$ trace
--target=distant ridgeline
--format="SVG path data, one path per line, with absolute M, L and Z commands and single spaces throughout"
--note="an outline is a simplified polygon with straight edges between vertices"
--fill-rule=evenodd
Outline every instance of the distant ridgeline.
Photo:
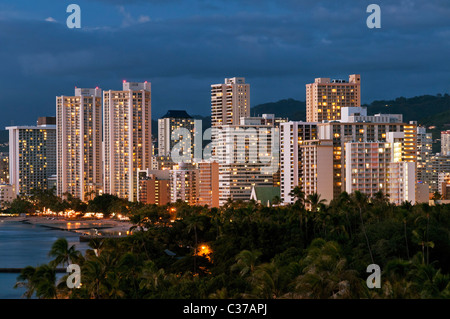
M 9 139 L 9 132 L 6 130 L 0 130 L 0 152 L 9 152 L 9 145 L 8 147 Z
M 433 134 L 433 152 L 440 152 L 440 131 L 450 129 L 450 94 L 438 94 L 436 95 L 426 95 L 409 98 L 401 97 L 391 100 L 376 100 L 369 104 L 364 104 L 368 110 L 368 114 L 384 113 L 399 114 L 403 114 L 403 118 L 405 122 L 415 121 L 427 127 L 427 130 Z M 280 117 L 285 117 L 295 121 L 305 121 L 306 117 L 306 103 L 292 99 L 285 99 L 275 102 L 262 104 L 252 107 L 250 115 L 273 114 Z
M 391 100 L 376 100 L 369 104 L 364 104 L 368 109 L 368 114 L 384 113 L 403 114 L 404 121 L 409 121 L 414 120 L 421 124 L 426 126 L 428 130 L 433 133 L 433 152 L 440 152 L 440 131 L 450 129 L 450 94 L 438 94 L 436 95 L 426 95 L 409 98 L 401 97 Z M 251 108 L 251 116 L 256 116 L 264 114 L 274 114 L 278 117 L 288 118 L 294 121 L 305 121 L 306 117 L 306 102 L 289 98 L 275 102 L 271 102 L 257 105 Z M 0 152 L 8 152 L 9 148 L 4 146 L 8 142 L 9 136 L 7 130 L 0 130 Z M 201 119 L 204 131 L 211 126 L 211 120 L 210 116 L 205 116 L 196 115 L 192 118 Z M 158 135 L 158 123 L 157 118 L 152 120 L 152 134 L 155 139 Z

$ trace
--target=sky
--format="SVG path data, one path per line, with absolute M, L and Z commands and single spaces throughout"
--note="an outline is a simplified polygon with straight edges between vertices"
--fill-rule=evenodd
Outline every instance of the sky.
M 349 74 L 361 74 L 362 104 L 378 100 L 450 92 L 450 0 L 339 0 L 279 0 L 67 0 L 2 0 L 0 4 L 0 126 L 35 124 L 38 116 L 56 116 L 55 96 L 73 95 L 75 86 L 83 88 L 121 89 L 123 80 L 134 82 L 149 81 L 152 85 L 152 115 L 155 119 L 165 114 L 168 109 L 186 109 L 190 115 L 210 115 L 210 85 L 223 82 L 228 77 L 245 77 L 251 88 L 251 106 L 287 98 L 305 101 L 305 84 L 313 82 L 316 77 L 347 79 Z M 77 3 L 81 9 L 81 29 L 69 29 L 66 24 L 68 4 Z M 381 29 L 367 28 L 367 6 L 373 2 L 381 7 Z

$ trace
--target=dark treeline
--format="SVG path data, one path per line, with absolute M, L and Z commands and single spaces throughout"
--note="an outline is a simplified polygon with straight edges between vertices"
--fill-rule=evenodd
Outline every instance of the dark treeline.
M 83 255 L 68 245 L 64 238 L 54 242 L 50 255 L 55 259 L 47 265 L 26 268 L 19 277 L 17 285 L 27 287 L 27 295 L 42 298 L 230 298 L 450 298 L 450 205 L 405 204 L 398 206 L 391 205 L 382 193 L 370 198 L 361 193 L 343 193 L 330 203 L 324 203 L 317 194 L 306 196 L 298 189 L 294 189 L 296 204 L 280 207 L 266 207 L 253 202 L 229 202 L 219 209 L 187 205 L 180 202 L 168 206 L 138 205 L 129 209 L 129 217 L 135 225 L 132 235 L 119 239 L 100 239 L 91 241 L 89 250 Z M 55 278 L 55 269 L 73 263 L 81 267 L 81 288 L 68 289 L 66 282 L 67 275 L 58 283 Z M 368 289 L 366 280 L 370 274 L 366 272 L 369 264 L 378 264 L 382 269 L 380 289 Z

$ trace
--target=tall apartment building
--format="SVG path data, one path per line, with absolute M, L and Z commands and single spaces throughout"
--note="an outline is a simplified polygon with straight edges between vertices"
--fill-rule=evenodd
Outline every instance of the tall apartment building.
M 441 154 L 444 155 L 450 155 L 450 130 L 446 130 L 441 132 Z
M 219 201 L 221 206 L 225 204 L 229 199 L 234 200 L 249 200 L 253 186 L 273 186 L 273 175 L 276 174 L 279 168 L 279 129 L 271 125 L 245 125 L 246 119 L 241 119 L 241 125 L 226 125 L 221 128 L 217 136 L 216 151 L 214 158 L 219 164 Z
M 212 207 L 219 207 L 219 163 L 211 160 L 206 161 L 202 161 L 198 163 L 198 205 Z
M 448 172 L 442 172 L 438 174 L 438 191 L 440 195 L 441 193 L 442 198 L 448 200 L 450 199 L 450 173 Z
M 299 158 L 298 173 L 299 179 L 298 184 L 306 196 L 316 193 L 320 195 L 320 200 L 326 200 L 329 204 L 333 197 L 333 182 L 331 178 L 333 171 L 333 147 L 332 140 L 306 140 L 299 142 L 299 152 L 302 156 Z
M 225 125 L 238 125 L 241 117 L 250 117 L 250 85 L 245 82 L 245 78 L 241 77 L 234 77 L 232 78 L 225 78 L 225 82 L 222 84 L 215 84 L 211 85 L 211 125 L 214 127 Z
M 102 92 L 100 88 L 90 89 L 75 88 L 75 92 L 74 96 L 56 96 L 57 137 L 57 195 L 60 196 L 67 192 L 83 201 L 90 199 L 101 191 L 103 185 L 102 174 Z
M 147 169 L 145 170 L 139 170 L 138 173 L 139 178 L 138 197 L 137 201 L 147 204 L 165 205 L 170 203 L 170 170 L 153 170 Z
M 434 154 L 430 159 L 426 168 L 426 174 L 425 172 L 426 179 L 424 182 L 429 184 L 430 188 L 430 193 L 433 193 L 439 191 L 439 173 L 450 173 L 450 155 Z
M 361 104 L 361 92 L 360 88 L 361 78 L 359 74 L 353 74 L 349 76 L 349 81 L 326 78 L 316 78 L 314 83 L 306 84 L 306 121 L 309 122 L 333 121 L 341 119 L 341 107 L 359 107 Z
M 369 122 L 330 122 L 326 123 L 317 123 L 319 139 L 333 139 L 333 170 L 334 196 L 337 197 L 341 192 L 345 191 L 345 143 L 350 142 L 386 142 L 387 133 L 392 132 L 405 132 L 404 139 L 402 146 L 402 160 L 407 161 L 416 162 L 417 153 L 417 132 L 415 124 L 411 124 L 392 122 L 387 123 Z
M 308 179 L 303 178 L 309 169 L 315 169 L 315 167 L 307 167 L 305 160 L 309 163 L 310 160 L 314 161 L 319 158 L 316 156 L 306 159 L 305 150 L 311 147 L 314 152 L 320 151 L 324 150 L 326 154 L 320 156 L 328 156 L 325 160 L 332 160 L 332 144 L 330 154 L 327 153 L 329 147 L 322 147 L 318 148 L 317 142 L 318 138 L 317 129 L 317 123 L 305 122 L 297 122 L 291 121 L 286 123 L 282 123 L 280 127 L 280 196 L 283 203 L 293 203 L 294 199 L 289 194 L 296 186 L 300 186 L 305 193 L 306 184 L 302 183 Z M 321 189 L 321 184 L 318 188 L 314 183 L 310 185 L 316 188 L 313 192 L 324 193 L 323 197 L 329 197 L 327 191 Z M 330 175 L 326 178 L 330 180 L 331 173 L 328 171 Z M 332 163 L 329 169 L 332 170 Z M 333 185 L 331 179 L 330 185 Z M 312 164 L 317 165 L 318 163 Z M 320 158 L 324 160 L 325 158 Z
M 0 153 L 0 184 L 9 184 L 9 157 L 8 153 Z
M 430 160 L 433 154 L 432 151 L 432 144 L 433 142 L 432 137 L 432 133 L 427 133 L 426 128 L 419 126 L 417 128 L 417 182 L 424 182 L 428 180 L 426 176 L 426 170 Z
M 138 186 L 137 175 L 138 170 L 151 167 L 152 146 L 151 129 L 151 84 L 147 82 L 141 83 L 128 82 L 124 81 L 122 90 L 117 91 L 113 90 L 104 91 L 103 96 L 104 112 L 103 116 L 104 164 L 104 193 L 112 194 L 133 201 L 137 201 L 137 188 Z
M 174 162 L 171 156 L 152 156 L 152 160 L 151 169 L 154 170 L 169 170 L 173 168 L 173 166 L 179 164 L 175 162 Z
M 250 117 L 250 85 L 245 82 L 245 78 L 241 77 L 234 77 L 232 78 L 225 78 L 224 83 L 216 84 L 211 84 L 211 129 L 212 155 L 215 152 L 216 138 L 218 130 L 225 125 L 239 125 L 241 117 Z
M 14 191 L 14 186 L 6 184 L 0 184 L 0 209 L 6 208 L 5 207 L 7 203 L 11 203 L 17 196 L 15 190 Z
M 37 126 L 11 126 L 6 128 L 9 132 L 9 170 L 10 184 L 12 184 L 17 195 L 30 195 L 33 189 L 48 189 L 48 178 L 56 173 L 56 118 L 39 118 Z
M 182 153 L 189 153 L 189 161 L 194 157 L 194 152 L 195 142 L 194 138 L 195 128 L 195 121 L 186 111 L 176 110 L 169 110 L 162 118 L 158 119 L 158 156 L 171 156 L 171 152 L 177 144 L 177 152 Z M 181 136 L 181 138 L 177 133 L 178 131 Z
M 411 201 L 414 205 L 415 201 L 415 163 L 402 161 L 402 147 L 397 142 L 393 143 L 381 142 L 349 142 L 345 144 L 346 170 L 346 192 L 350 193 L 359 191 L 371 197 L 380 191 L 389 196 L 389 200 L 396 204 L 400 204 L 404 201 Z
M 183 201 L 190 205 L 196 205 L 198 201 L 198 170 L 195 165 L 191 165 L 187 163 L 181 163 L 174 167 L 170 172 L 170 190 L 171 194 L 170 198 L 171 202 L 175 202 L 179 200 Z

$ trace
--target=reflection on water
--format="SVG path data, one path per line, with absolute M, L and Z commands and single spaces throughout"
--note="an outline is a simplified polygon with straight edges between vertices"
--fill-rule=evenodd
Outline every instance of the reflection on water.
M 68 240 L 69 245 L 73 245 L 84 254 L 89 247 L 87 242 L 80 242 L 77 234 L 65 231 L 52 229 L 45 227 L 17 222 L 11 222 L 5 221 L 0 223 L 0 268 L 22 268 L 28 266 L 37 266 L 48 262 L 52 259 L 47 255 L 52 245 L 58 238 L 64 237 Z M 0 299 L 11 298 L 20 298 L 23 293 L 23 289 L 13 289 L 18 273 L 0 273 Z

